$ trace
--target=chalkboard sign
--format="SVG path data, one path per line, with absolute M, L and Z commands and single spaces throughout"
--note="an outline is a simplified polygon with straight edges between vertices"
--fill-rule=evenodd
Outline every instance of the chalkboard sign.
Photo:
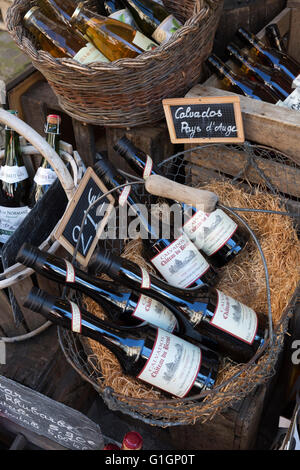
M 209 97 L 174 99 L 167 99 L 163 100 L 163 105 L 168 126 L 170 137 L 172 143 L 240 143 L 245 141 L 240 105 L 240 101 L 239 97 L 229 96 L 224 97 Z
M 90 205 L 94 203 L 97 199 L 108 191 L 107 189 L 91 168 L 88 168 L 85 173 L 78 187 L 74 196 L 70 202 L 64 215 L 55 233 L 55 237 L 66 250 L 73 254 L 77 245 L 80 234 L 80 240 L 76 257 L 82 266 L 86 266 L 94 250 L 101 233 L 103 231 L 113 207 L 114 199 L 110 194 L 104 197 L 90 209 L 86 217 L 82 233 L 80 233 L 82 222 L 86 212 Z
M 64 448 L 74 450 L 99 450 L 103 449 L 104 442 L 102 434 L 99 426 L 81 413 L 63 404 L 59 403 L 8 378 L 0 376 L 0 424 L 6 429 L 16 433 L 21 433 L 30 442 L 44 449 L 59 449 Z

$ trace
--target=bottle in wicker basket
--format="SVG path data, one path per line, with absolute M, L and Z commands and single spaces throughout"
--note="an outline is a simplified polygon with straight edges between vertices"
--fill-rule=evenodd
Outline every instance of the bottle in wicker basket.
M 117 358 L 125 374 L 139 379 L 154 387 L 158 388 L 167 393 L 177 397 L 194 396 L 203 390 L 213 388 L 218 373 L 219 359 L 216 353 L 204 347 L 199 347 L 165 331 L 147 326 L 129 330 L 116 327 L 99 319 L 73 302 L 55 297 L 34 287 L 25 301 L 24 306 L 42 315 L 54 323 L 95 340 L 107 347 Z
M 85 9 L 83 3 L 80 3 L 74 13 L 71 19 L 71 24 L 90 40 L 102 53 L 112 61 L 122 58 L 128 57 L 133 58 L 146 50 L 150 50 L 157 46 L 154 42 L 144 36 L 129 25 L 112 18 L 102 16 Z
M 181 289 L 170 285 L 129 260 L 116 256 L 99 248 L 92 257 L 88 267 L 91 274 L 104 273 L 121 283 L 150 296 L 169 307 L 174 306 L 182 311 L 194 329 L 218 342 L 220 353 L 225 355 L 237 362 L 247 362 L 264 342 L 266 335 L 267 317 L 263 315 L 257 315 L 254 310 L 216 289 L 205 286 L 194 289 Z
M 138 28 L 129 10 L 123 6 L 121 0 L 104 0 L 104 7 L 106 15 L 110 17 L 123 22 L 132 26 L 136 31 Z
M 76 3 L 72 0 L 38 0 L 37 4 L 45 14 L 51 18 L 56 21 L 59 20 L 69 26 L 70 26 L 70 19 L 76 8 Z
M 182 233 L 179 237 L 175 237 L 172 223 L 170 227 L 171 235 L 169 239 L 159 235 L 159 231 L 154 228 L 148 220 L 148 216 L 141 209 L 141 202 L 131 186 L 120 189 L 116 189 L 117 194 L 119 194 L 119 203 L 121 206 L 127 203 L 133 210 L 139 218 L 143 227 L 147 231 L 146 238 L 142 238 L 145 257 L 150 260 L 153 265 L 162 276 L 171 284 L 180 287 L 193 287 L 200 286 L 204 284 L 214 285 L 217 281 L 218 276 L 216 271 L 209 264 L 196 247 L 189 239 L 186 234 Z M 94 167 L 94 169 L 99 178 L 103 181 L 108 189 L 116 188 L 120 185 L 126 183 L 126 179 L 120 174 L 108 160 L 101 155 L 98 155 L 98 160 Z
M 90 43 L 80 35 L 63 24 L 52 20 L 44 15 L 38 7 L 32 7 L 26 14 L 24 17 L 24 23 L 26 27 L 33 35 L 39 43 L 42 49 L 48 52 L 55 58 L 72 58 L 82 64 L 88 64 L 92 62 L 109 62 L 109 60 L 97 49 Z
M 122 0 L 123 4 L 128 8 L 140 29 L 148 36 L 153 38 L 156 42 L 160 44 L 170 39 L 171 37 L 182 25 L 173 15 L 168 12 L 164 6 L 152 0 Z
M 187 209 L 191 213 L 189 218 L 187 213 L 185 204 L 180 204 L 183 214 L 185 214 L 187 220 L 183 226 L 184 231 L 197 247 L 203 251 L 208 257 L 209 262 L 214 266 L 221 267 L 237 257 L 246 245 L 250 236 L 230 218 L 225 212 L 220 209 L 216 209 L 213 213 L 208 214 L 191 207 Z M 118 152 L 126 160 L 133 170 L 145 179 L 151 175 L 162 175 L 162 170 L 157 167 L 149 155 L 139 149 L 128 139 L 124 135 L 114 146 L 114 150 Z M 171 206 L 176 201 L 169 201 Z

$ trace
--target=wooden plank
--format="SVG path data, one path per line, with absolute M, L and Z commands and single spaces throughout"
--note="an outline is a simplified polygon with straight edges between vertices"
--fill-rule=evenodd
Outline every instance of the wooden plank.
M 79 153 L 84 163 L 87 167 L 92 166 L 95 162 L 95 151 L 96 153 L 95 145 L 95 141 L 94 126 L 79 121 L 75 119 L 72 119 L 73 124 L 73 128 L 76 144 L 76 149 Z
M 294 3 L 295 7 L 291 8 L 290 23 L 290 28 L 288 46 L 288 51 L 289 55 L 290 55 L 297 60 L 300 61 L 300 37 L 299 33 L 300 23 L 300 2 L 295 2 L 294 0 Z M 298 7 L 295 6 L 298 5 Z
M 291 160 L 300 165 L 300 149 L 299 144 L 300 122 L 300 116 L 299 112 L 275 106 L 271 104 L 258 101 L 251 98 L 240 96 L 241 107 L 244 125 L 245 135 L 246 139 L 264 145 L 269 146 L 285 153 Z M 187 93 L 186 97 L 211 96 L 218 96 L 220 93 L 219 89 L 202 85 L 196 85 Z M 227 91 L 222 91 L 222 93 L 236 96 L 235 94 Z
M 30 75 L 9 90 L 9 88 L 7 93 L 9 108 L 12 109 L 16 109 L 18 112 L 18 117 L 24 121 L 24 115 L 21 98 L 22 96 L 31 86 L 39 81 L 44 80 L 43 76 L 40 72 L 33 69 Z
M 1 332 L 0 336 L 4 335 L 5 336 L 16 336 L 21 335 L 26 333 L 26 330 L 23 325 L 16 326 L 14 320 L 11 306 L 8 298 L 4 291 L 0 289 L 0 332 Z

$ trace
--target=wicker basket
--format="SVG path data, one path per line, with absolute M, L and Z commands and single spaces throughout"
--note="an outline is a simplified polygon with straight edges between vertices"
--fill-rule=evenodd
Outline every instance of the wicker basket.
M 36 68 L 42 72 L 58 97 L 61 107 L 72 117 L 92 124 L 119 127 L 130 127 L 152 123 L 163 118 L 162 98 L 183 96 L 201 78 L 203 62 L 212 50 L 215 33 L 223 6 L 223 0 L 190 0 L 186 1 L 166 0 L 166 5 L 184 24 L 167 43 L 134 59 L 120 59 L 110 64 L 96 63 L 89 65 L 82 65 L 71 59 L 55 59 L 49 53 L 38 50 L 22 24 L 24 13 L 36 2 L 28 0 L 16 0 L 7 13 L 7 24 L 8 30 L 21 50 L 29 56 Z M 93 0 L 86 1 L 90 9 L 95 8 Z

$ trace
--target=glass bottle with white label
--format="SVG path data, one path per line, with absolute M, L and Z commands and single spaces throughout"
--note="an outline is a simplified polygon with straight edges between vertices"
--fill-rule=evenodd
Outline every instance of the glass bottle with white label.
M 141 211 L 142 204 L 131 185 L 121 189 L 116 189 L 116 193 L 119 194 L 119 205 L 128 204 L 138 216 L 142 226 L 145 230 L 145 234 L 141 231 L 145 257 L 149 260 L 161 275 L 165 279 L 172 285 L 184 288 L 200 286 L 204 284 L 215 285 L 218 279 L 217 273 L 202 255 L 184 232 L 177 238 L 173 236 L 174 230 L 172 223 L 169 228 L 170 230 L 169 237 L 164 237 L 159 228 L 154 228 L 149 219 L 146 207 Z M 94 167 L 95 172 L 104 183 L 108 189 L 116 188 L 120 185 L 125 184 L 127 181 L 104 156 L 98 154 L 98 159 Z
M 18 227 L 30 210 L 30 180 L 23 158 L 21 151 L 19 137 L 18 133 L 6 126 L 5 131 L 5 154 L 3 163 L 0 169 L 0 187 L 1 191 L 0 210 L 0 243 L 5 243 Z M 17 115 L 17 111 L 10 111 L 12 114 Z
M 31 193 L 31 204 L 34 205 L 45 193 L 56 179 L 57 175 L 49 163 L 46 158 L 43 157 L 40 165 L 36 173 L 34 178 L 34 182 Z M 47 118 L 47 122 L 45 131 L 46 133 L 46 140 L 51 147 L 59 154 L 60 128 L 61 118 L 57 115 L 49 115 Z
M 118 20 L 130 25 L 135 29 L 139 29 L 138 28 L 130 12 L 127 8 L 124 8 L 124 6 L 121 2 L 121 0 L 104 0 L 103 6 L 104 6 L 105 11 L 106 15 L 110 17 Z
M 249 234 L 236 223 L 221 209 L 217 209 L 213 212 L 209 214 L 192 207 L 188 207 L 184 204 L 176 203 L 180 204 L 185 220 L 183 227 L 184 231 L 197 247 L 207 255 L 209 263 L 218 268 L 223 266 L 238 256 L 242 251 L 246 245 L 249 239 Z M 136 147 L 129 139 L 124 136 L 114 146 L 114 150 L 118 152 L 128 163 L 135 172 L 146 180 L 150 175 L 163 175 L 162 171 L 153 161 L 151 157 L 141 150 Z M 168 201 L 171 206 L 176 201 Z
M 213 388 L 216 380 L 219 364 L 219 359 L 216 353 L 204 347 L 199 347 L 181 338 L 163 330 L 147 326 L 131 329 L 122 329 L 99 319 L 73 302 L 56 297 L 33 287 L 25 302 L 24 306 L 42 315 L 52 322 L 72 331 L 91 338 L 107 347 L 117 358 L 125 374 L 141 380 L 167 393 L 177 397 L 194 396 L 204 390 Z
M 237 362 L 246 362 L 253 357 L 259 347 L 263 345 L 267 332 L 267 315 L 258 314 L 252 309 L 218 290 L 205 286 L 194 289 L 181 289 L 170 285 L 129 260 L 116 256 L 99 248 L 92 257 L 88 267 L 91 274 L 104 273 L 121 283 L 142 293 L 146 293 L 161 303 L 170 308 L 170 305 L 182 311 L 194 329 L 218 342 L 220 352 Z
M 149 37 L 152 37 L 156 42 L 160 44 L 170 39 L 173 34 L 182 26 L 182 23 L 166 10 L 164 6 L 152 0 L 122 0 L 122 3 L 128 8 L 137 24 L 143 33 Z

